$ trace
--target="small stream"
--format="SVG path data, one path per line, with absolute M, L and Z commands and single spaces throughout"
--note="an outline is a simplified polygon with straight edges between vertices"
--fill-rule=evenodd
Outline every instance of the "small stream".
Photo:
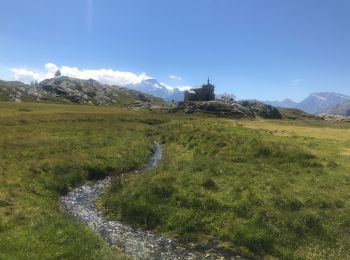
M 193 254 L 175 241 L 165 238 L 144 230 L 133 228 L 118 221 L 110 221 L 105 218 L 102 212 L 97 209 L 94 202 L 99 196 L 111 183 L 111 177 L 98 181 L 93 185 L 83 185 L 70 192 L 65 196 L 61 197 L 60 200 L 66 212 L 73 216 L 79 221 L 87 225 L 112 247 L 116 247 L 120 249 L 126 254 L 135 259 L 190 259 L 195 258 Z M 137 173 L 139 174 L 156 167 L 162 155 L 162 150 L 159 144 L 155 142 L 155 151 L 147 163 Z

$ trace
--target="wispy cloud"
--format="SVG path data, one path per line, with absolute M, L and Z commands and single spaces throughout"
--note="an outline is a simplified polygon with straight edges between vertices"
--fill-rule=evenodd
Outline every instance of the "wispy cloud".
M 299 86 L 299 85 L 301 81 L 300 79 L 295 79 L 290 82 L 290 86 Z
M 21 68 L 12 68 L 11 70 L 13 79 L 16 80 L 22 81 L 26 83 L 28 83 L 31 81 L 38 81 L 42 80 L 42 74 L 37 72 L 32 71 L 27 69 Z
M 177 86 L 175 87 L 182 91 L 189 90 L 195 87 L 187 85 L 186 85 L 184 86 Z
M 172 75 L 169 76 L 169 77 L 174 80 L 176 80 L 181 81 L 182 79 L 183 78 L 178 76 Z
M 66 76 L 83 79 L 94 79 L 102 83 L 123 86 L 130 84 L 135 84 L 139 83 L 144 80 L 152 78 L 144 73 L 138 75 L 134 73 L 130 72 L 119 71 L 110 69 L 80 69 L 76 67 L 62 66 L 60 67 L 55 64 L 51 63 L 47 63 L 45 66 L 43 71 L 33 71 L 28 69 L 20 68 L 11 68 L 12 76 L 15 80 L 19 80 L 28 83 L 34 80 L 41 81 L 45 79 L 54 77 L 55 72 L 59 69 L 61 72 L 62 76 Z

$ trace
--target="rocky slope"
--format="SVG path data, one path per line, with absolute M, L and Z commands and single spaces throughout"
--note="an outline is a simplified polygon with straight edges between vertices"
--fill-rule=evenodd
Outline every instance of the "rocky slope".
M 18 102 L 25 101 L 37 101 L 39 96 L 40 96 L 38 90 L 34 87 L 23 83 L 18 81 L 6 81 L 0 80 L 0 101 L 14 101 Z
M 0 100 L 22 102 L 22 101 L 45 102 L 73 103 L 82 104 L 107 105 L 143 107 L 149 107 L 155 104 L 161 104 L 162 100 L 147 94 L 121 87 L 102 84 L 92 79 L 84 80 L 73 78 L 63 76 L 47 79 L 35 85 L 29 85 L 16 81 L 0 81 Z
M 200 112 L 224 117 L 235 118 L 258 118 L 277 119 L 281 119 L 282 116 L 277 109 L 269 105 L 264 104 L 260 102 L 252 101 L 244 101 L 227 103 L 220 101 L 199 101 L 195 102 L 180 102 L 176 107 L 172 108 L 169 112 L 182 112 L 189 113 Z
M 323 118 L 315 115 L 310 114 L 298 109 L 294 108 L 278 108 L 279 111 L 284 119 L 295 120 L 323 120 Z
M 327 111 L 328 113 L 329 114 L 345 116 L 350 116 L 350 100 L 343 101 L 345 102 L 340 103 L 331 109 Z
M 280 113 L 278 109 L 270 105 L 267 105 L 261 102 L 255 101 L 239 101 L 238 103 L 249 110 L 253 113 L 255 117 L 257 117 L 269 119 L 282 119 L 282 115 Z

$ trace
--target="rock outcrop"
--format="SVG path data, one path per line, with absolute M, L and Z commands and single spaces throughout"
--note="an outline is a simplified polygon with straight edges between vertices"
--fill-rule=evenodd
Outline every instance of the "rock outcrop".
M 268 119 L 282 119 L 282 115 L 280 113 L 278 109 L 270 105 L 265 104 L 261 102 L 255 101 L 240 101 L 239 104 L 248 109 L 257 117 Z
M 0 80 L 0 101 L 14 101 L 18 102 L 25 101 L 37 101 L 40 96 L 39 90 L 30 85 L 27 85 L 21 82 L 17 81 L 6 81 Z
M 176 107 L 172 108 L 169 112 L 182 112 L 189 113 L 200 112 L 224 117 L 235 118 L 260 118 L 277 119 L 281 119 L 282 116 L 277 109 L 269 105 L 264 104 L 259 102 L 253 101 L 234 102 L 228 103 L 220 101 L 195 101 L 191 102 L 180 102 Z
M 23 102 L 21 101 L 43 102 L 66 103 L 105 105 L 128 106 L 144 108 L 147 108 L 154 104 L 161 104 L 163 101 L 159 98 L 137 91 L 117 86 L 113 86 L 102 84 L 97 81 L 92 79 L 86 80 L 77 79 L 63 76 L 44 80 L 39 84 L 27 85 L 21 82 L 15 81 L 0 81 L 0 100 Z

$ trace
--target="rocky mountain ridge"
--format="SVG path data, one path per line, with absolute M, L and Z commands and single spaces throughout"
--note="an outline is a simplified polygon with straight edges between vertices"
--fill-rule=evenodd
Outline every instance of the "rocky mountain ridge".
M 271 105 L 275 107 L 291 108 L 295 108 L 296 107 L 298 103 L 293 101 L 294 100 L 289 99 L 285 99 L 281 101 L 274 100 L 276 101 L 263 101 L 263 103 Z
M 341 94 L 330 92 L 323 92 L 319 93 L 314 93 L 312 94 L 297 105 L 296 108 L 300 109 L 304 111 L 312 114 L 329 113 L 334 107 L 343 102 L 347 100 L 350 100 L 350 97 Z
M 148 94 L 154 96 L 161 98 L 167 101 L 183 101 L 184 99 L 184 92 L 177 88 L 172 88 L 165 85 L 152 78 L 153 79 L 147 79 L 135 84 L 129 84 L 125 87 L 135 90 L 143 92 Z
M 328 114 L 335 115 L 347 116 L 350 117 L 350 100 L 346 100 L 341 103 L 337 104 L 335 107 L 331 108 L 328 112 Z
M 347 115 L 347 110 L 348 104 L 350 97 L 342 94 L 331 92 L 320 92 L 318 93 L 313 93 L 299 103 L 293 101 L 288 99 L 281 101 L 264 101 L 264 103 L 272 105 L 277 107 L 288 108 L 294 108 L 299 109 L 311 114 L 324 114 Z

